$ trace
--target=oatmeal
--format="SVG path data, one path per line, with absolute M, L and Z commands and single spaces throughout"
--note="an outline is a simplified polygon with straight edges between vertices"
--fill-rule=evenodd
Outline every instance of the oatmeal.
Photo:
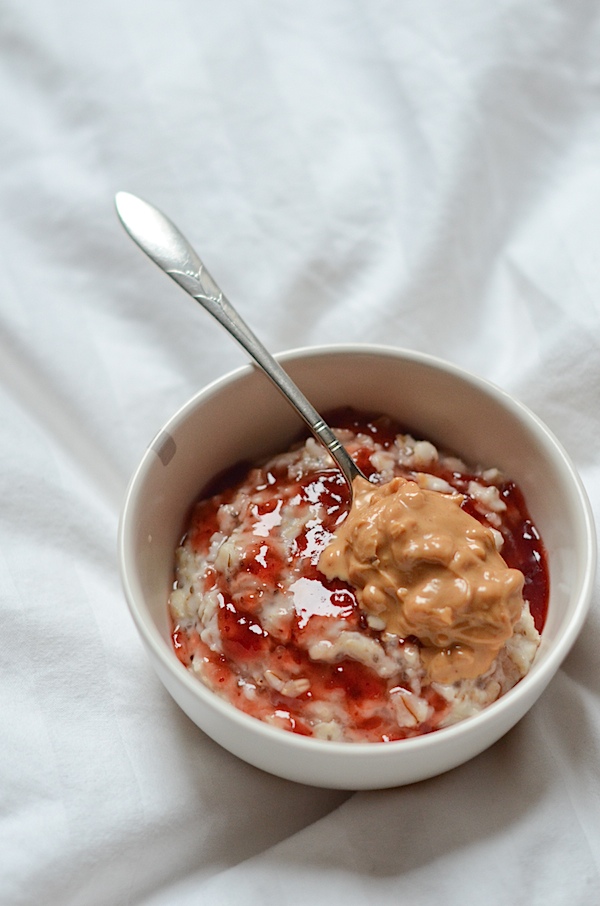
M 520 490 L 493 468 L 474 468 L 403 431 L 389 419 L 345 411 L 330 414 L 329 422 L 372 484 L 363 489 L 367 494 L 403 490 L 435 507 L 441 501 L 464 534 L 473 587 L 493 586 L 489 603 L 472 605 L 474 595 L 465 588 L 464 575 L 457 578 L 454 597 L 430 597 L 438 586 L 442 559 L 450 563 L 456 551 L 437 551 L 437 565 L 417 568 L 420 593 L 412 595 L 418 611 L 392 606 L 391 588 L 408 586 L 394 575 L 382 597 L 372 579 L 373 554 L 365 553 L 361 567 L 339 568 L 343 558 L 335 546 L 348 530 L 349 490 L 326 450 L 313 437 L 257 466 L 197 503 L 176 556 L 176 579 L 170 600 L 174 648 L 183 664 L 213 691 L 256 718 L 297 733 L 327 740 L 385 742 L 430 732 L 476 713 L 505 693 L 527 673 L 537 649 L 547 606 L 548 582 L 544 547 L 529 517 Z

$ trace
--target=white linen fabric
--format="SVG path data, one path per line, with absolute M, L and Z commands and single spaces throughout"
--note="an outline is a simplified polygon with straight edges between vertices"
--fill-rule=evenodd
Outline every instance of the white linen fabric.
M 161 424 L 200 387 L 247 360 L 234 341 L 141 254 L 121 229 L 112 206 L 115 191 L 127 189 L 160 206 L 188 235 L 230 298 L 272 351 L 324 342 L 381 342 L 435 353 L 496 382 L 528 404 L 556 432 L 580 471 L 597 517 L 600 505 L 600 6 L 592 0 L 424 0 L 278 0 L 0 0 L 0 380 L 1 444 L 0 595 L 0 900 L 1 904 L 187 906 L 193 904 L 405 903 L 588 904 L 600 901 L 600 623 L 596 601 L 582 634 L 555 680 L 528 716 L 490 751 L 444 776 L 397 790 L 357 794 L 304 787 L 263 774 L 218 748 L 182 714 L 153 675 L 119 589 L 115 537 L 128 477 Z

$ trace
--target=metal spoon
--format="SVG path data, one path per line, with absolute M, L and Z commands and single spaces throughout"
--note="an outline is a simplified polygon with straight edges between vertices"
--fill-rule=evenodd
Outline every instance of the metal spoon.
M 115 199 L 116 209 L 122 224 L 131 237 L 149 257 L 224 326 L 268 376 L 304 420 L 318 441 L 324 445 L 340 468 L 352 492 L 352 481 L 358 476 L 365 477 L 331 429 L 279 364 L 257 338 L 229 302 L 207 271 L 191 245 L 170 220 L 152 205 L 127 192 L 117 192 Z

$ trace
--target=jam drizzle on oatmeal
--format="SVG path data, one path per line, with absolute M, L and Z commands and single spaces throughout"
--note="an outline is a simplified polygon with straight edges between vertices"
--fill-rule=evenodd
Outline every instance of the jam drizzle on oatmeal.
M 212 539 L 220 533 L 219 509 L 234 500 L 240 482 L 251 477 L 255 490 L 251 504 L 252 538 L 235 567 L 233 579 L 228 579 L 226 570 L 206 569 L 198 593 L 218 596 L 217 622 L 221 641 L 220 652 L 202 640 L 196 628 L 172 622 L 172 642 L 178 658 L 234 705 L 248 714 L 298 734 L 311 736 L 314 713 L 343 710 L 347 724 L 347 738 L 360 741 L 386 742 L 434 731 L 449 711 L 449 702 L 431 686 L 419 690 L 428 710 L 413 725 L 400 725 L 390 699 L 410 701 L 411 691 L 397 676 L 386 676 L 348 655 L 330 662 L 311 657 L 311 650 L 340 629 L 377 642 L 382 631 L 370 624 L 358 605 L 353 589 L 339 579 L 329 580 L 317 569 L 318 558 L 350 506 L 347 484 L 337 469 L 327 468 L 299 478 L 291 477 L 287 468 L 274 466 L 267 470 L 251 467 L 236 475 L 236 485 L 227 487 L 223 480 L 209 489 L 212 496 L 195 504 L 184 542 L 197 554 L 206 555 Z M 548 575 L 544 546 L 529 516 L 520 490 L 511 482 L 495 484 L 505 507 L 499 529 L 503 537 L 502 555 L 508 566 L 521 570 L 525 577 L 524 593 L 538 632 L 544 627 L 548 597 Z M 370 437 L 385 450 L 390 448 L 403 428 L 386 417 L 373 417 L 345 409 L 327 414 L 328 424 Z M 463 507 L 483 524 L 487 520 L 468 492 L 471 481 L 486 485 L 485 477 L 447 468 L 444 460 L 430 462 L 424 471 L 439 477 L 465 496 Z M 281 506 L 297 514 L 302 526 L 291 542 L 289 557 L 281 556 Z M 368 444 L 352 452 L 366 476 L 376 473 Z M 265 619 L 266 609 L 277 609 L 278 596 L 292 597 L 294 608 L 283 608 L 281 618 Z M 395 473 L 411 478 L 416 470 L 400 465 Z M 398 643 L 419 647 L 416 639 L 406 639 Z

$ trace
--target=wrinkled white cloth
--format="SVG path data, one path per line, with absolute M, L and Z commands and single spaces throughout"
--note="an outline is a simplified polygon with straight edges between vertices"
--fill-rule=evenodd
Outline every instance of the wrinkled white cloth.
M 491 750 L 444 776 L 397 790 L 361 794 L 313 789 L 270 777 L 240 762 L 209 740 L 179 711 L 151 670 L 123 600 L 116 562 L 116 525 L 128 478 L 157 429 L 198 388 L 247 360 L 238 346 L 139 252 L 120 227 L 112 205 L 116 190 L 130 190 L 160 206 L 187 233 L 226 292 L 272 351 L 324 342 L 382 342 L 434 353 L 498 383 L 528 404 L 556 432 L 580 471 L 597 517 L 600 505 L 600 7 L 592 0 L 428 0 L 420 4 L 388 0 L 169 0 L 0 0 L 0 674 L 0 903 L 60 906 L 236 904 L 384 903 L 576 906 L 600 901 L 600 626 L 596 598 L 584 631 L 554 681 L 527 717 Z

